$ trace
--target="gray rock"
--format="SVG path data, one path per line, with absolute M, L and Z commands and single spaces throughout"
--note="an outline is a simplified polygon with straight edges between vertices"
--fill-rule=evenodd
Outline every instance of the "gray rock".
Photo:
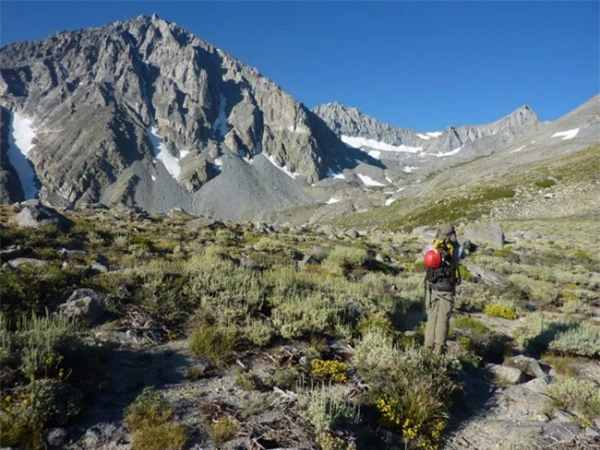
M 526 383 L 522 384 L 524 386 L 531 390 L 540 394 L 546 394 L 547 388 L 549 384 L 548 380 L 545 378 L 536 378 L 532 380 L 531 380 Z
M 41 260 L 32 258 L 16 258 L 7 262 L 5 265 L 13 269 L 18 269 L 22 266 L 28 264 L 38 268 L 48 265 L 48 261 Z
M 61 231 L 66 231 L 74 224 L 71 220 L 49 207 L 39 204 L 30 206 L 26 205 L 17 215 L 12 218 L 10 222 L 23 227 L 39 228 L 43 226 L 52 225 L 58 227 Z
M 488 364 L 486 367 L 486 371 L 496 378 L 500 383 L 513 384 L 512 385 L 521 383 L 525 378 L 523 372 L 516 368 L 510 367 L 494 364 Z
M 505 241 L 504 233 L 502 227 L 499 223 L 491 223 L 491 224 L 478 228 L 467 228 L 463 234 L 464 239 L 468 239 L 478 245 L 482 243 L 486 243 L 494 246 L 501 247 L 504 245 Z
M 533 358 L 522 355 L 518 355 L 510 359 L 510 364 L 518 368 L 522 371 L 527 375 L 532 376 L 536 378 L 542 378 L 546 377 L 546 373 L 542 369 L 538 361 Z
M 355 239 L 359 237 L 359 235 L 358 231 L 353 229 L 349 229 L 344 232 L 344 236 L 348 237 L 352 239 Z
M 46 439 L 49 445 L 55 447 L 62 447 L 66 442 L 68 436 L 67 431 L 63 428 L 52 428 L 46 431 Z
M 538 413 L 540 414 L 535 414 L 532 418 L 533 421 L 544 423 L 545 423 L 551 420 L 550 419 L 547 415 L 543 413 Z
M 314 264 L 319 264 L 320 262 L 320 260 L 313 255 L 307 254 L 309 255 L 305 255 L 299 264 L 301 265 Z
M 436 231 L 432 229 L 428 226 L 420 226 L 422 227 L 417 227 L 412 230 L 412 233 L 417 235 L 418 236 L 423 240 L 427 242 L 432 242 L 434 238 L 435 240 Z
M 106 448 L 106 444 L 114 439 L 118 431 L 117 425 L 107 422 L 103 422 L 94 425 L 86 431 L 83 438 L 83 442 L 86 448 L 92 449 L 97 448 Z
M 64 259 L 70 259 L 76 257 L 84 257 L 88 254 L 85 251 L 81 250 L 68 250 L 64 248 L 62 248 L 59 252 L 60 257 Z
M 0 248 L 0 260 L 2 261 L 6 261 L 17 258 L 18 257 L 23 253 L 20 245 L 12 245 L 4 248 Z
M 531 232 L 526 232 L 523 234 L 523 238 L 529 240 L 541 239 L 542 238 L 542 234 L 540 232 L 536 231 L 529 231 Z
M 487 284 L 498 286 L 507 286 L 511 283 L 507 278 L 489 269 L 487 269 L 468 261 L 464 263 L 468 271 L 477 279 Z
M 167 216 L 171 218 L 182 217 L 188 217 L 191 215 L 188 213 L 183 209 L 179 207 L 173 207 L 175 208 L 171 208 L 167 214 Z
M 97 261 L 94 261 L 91 266 L 92 271 L 96 274 L 106 273 L 109 272 L 109 267 Z
M 90 289 L 76 289 L 67 300 L 67 301 L 59 306 L 59 313 L 70 318 L 76 318 L 87 321 L 91 324 L 98 323 L 104 313 L 107 303 L 107 297 L 103 294 Z

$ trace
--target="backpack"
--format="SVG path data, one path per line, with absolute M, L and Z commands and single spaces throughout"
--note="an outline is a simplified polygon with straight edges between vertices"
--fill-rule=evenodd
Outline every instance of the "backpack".
M 445 291 L 454 291 L 454 287 L 461 282 L 460 275 L 454 254 L 455 250 L 454 245 L 448 240 L 436 239 L 433 243 L 433 249 L 439 251 L 441 255 L 441 264 L 439 268 L 427 268 L 425 278 L 425 283 L 429 285 L 430 289 Z

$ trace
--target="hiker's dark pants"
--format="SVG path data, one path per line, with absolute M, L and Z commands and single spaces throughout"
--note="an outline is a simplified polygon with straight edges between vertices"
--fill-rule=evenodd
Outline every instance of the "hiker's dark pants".
M 444 353 L 446 349 L 446 342 L 448 335 L 450 318 L 454 302 L 454 293 L 450 292 L 431 290 L 431 293 L 426 302 L 427 322 L 425 330 L 425 348 L 438 354 Z

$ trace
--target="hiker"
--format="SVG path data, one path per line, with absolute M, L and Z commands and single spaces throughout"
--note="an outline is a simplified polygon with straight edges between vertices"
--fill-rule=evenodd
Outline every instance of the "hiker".
M 424 250 L 424 258 L 427 268 L 425 280 L 425 304 L 427 316 L 424 345 L 426 349 L 437 354 L 445 354 L 450 318 L 454 302 L 456 286 L 461 282 L 460 273 L 458 268 L 462 250 L 459 245 L 454 227 L 450 224 L 442 224 L 438 230 L 434 242 Z

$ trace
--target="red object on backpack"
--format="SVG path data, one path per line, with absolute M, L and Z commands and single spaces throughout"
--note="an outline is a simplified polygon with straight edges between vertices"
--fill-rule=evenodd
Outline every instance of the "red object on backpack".
M 440 267 L 442 262 L 442 257 L 441 253 L 437 250 L 431 250 L 424 254 L 424 261 L 426 266 L 431 269 L 436 269 Z

